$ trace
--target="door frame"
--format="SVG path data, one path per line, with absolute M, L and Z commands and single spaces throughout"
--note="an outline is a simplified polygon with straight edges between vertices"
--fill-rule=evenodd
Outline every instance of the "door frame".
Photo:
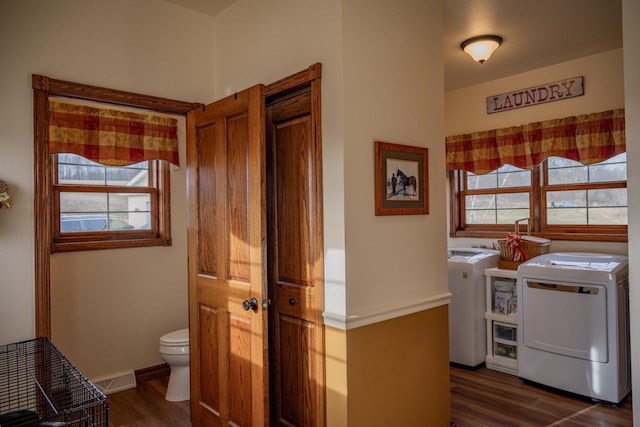
M 48 118 L 49 114 L 48 101 L 50 96 L 58 96 L 81 100 L 131 107 L 184 116 L 193 109 L 202 108 L 203 104 L 176 100 L 54 79 L 47 76 L 32 74 L 32 85 L 34 96 L 34 213 L 44 213 L 39 215 L 34 214 L 34 258 L 35 336 L 51 338 L 51 317 L 50 260 L 53 241 L 50 206 L 52 200 L 51 189 L 50 156 L 48 146 Z

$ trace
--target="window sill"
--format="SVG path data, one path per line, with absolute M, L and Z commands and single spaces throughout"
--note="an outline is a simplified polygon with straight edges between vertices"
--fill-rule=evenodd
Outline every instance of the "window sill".
M 548 232 L 546 233 L 532 233 L 533 236 L 545 238 L 553 240 L 574 241 L 588 241 L 611 242 L 628 242 L 628 234 L 604 234 L 582 233 L 568 233 Z M 479 231 L 459 230 L 449 234 L 453 238 L 459 237 L 472 238 L 490 238 L 497 239 L 504 238 L 507 232 L 493 231 Z
M 54 242 L 51 253 L 96 250 L 143 247 L 160 246 L 171 246 L 172 242 L 170 238 L 166 239 L 158 237 L 159 238 L 135 239 L 105 240 L 93 241 L 89 242 L 85 241 L 81 242 Z

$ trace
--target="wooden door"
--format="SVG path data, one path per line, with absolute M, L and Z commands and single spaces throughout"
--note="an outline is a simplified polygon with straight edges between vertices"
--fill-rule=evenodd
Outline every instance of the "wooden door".
M 323 295 L 323 262 L 321 160 L 319 114 L 320 64 L 316 64 L 297 77 L 311 78 L 300 87 L 282 88 L 284 82 L 289 81 L 294 85 L 299 83 L 295 76 L 266 88 L 281 87 L 281 91 L 267 97 L 267 180 L 269 256 L 268 269 L 269 294 L 272 303 L 269 316 L 271 403 L 271 426 L 323 427 L 325 422 Z
M 193 426 L 268 426 L 267 310 L 262 308 L 267 298 L 265 277 L 266 237 L 265 161 L 264 130 L 264 86 L 258 85 L 189 113 L 187 120 L 188 191 L 189 207 L 189 297 L 191 385 L 191 414 Z

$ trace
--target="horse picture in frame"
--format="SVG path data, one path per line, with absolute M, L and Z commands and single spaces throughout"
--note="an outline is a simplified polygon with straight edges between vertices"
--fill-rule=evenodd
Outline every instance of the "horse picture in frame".
M 428 148 L 409 146 L 376 141 L 375 146 L 375 215 L 399 215 L 428 214 Z

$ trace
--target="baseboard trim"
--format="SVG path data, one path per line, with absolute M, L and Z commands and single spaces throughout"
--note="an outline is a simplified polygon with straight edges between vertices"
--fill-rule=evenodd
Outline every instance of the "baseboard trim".
M 165 363 L 153 366 L 136 370 L 134 372 L 136 379 L 136 383 L 139 384 L 156 379 L 165 377 L 170 375 L 171 370 L 169 365 Z
M 135 375 L 133 371 L 128 371 L 104 378 L 92 378 L 91 382 L 95 385 L 106 395 L 129 389 L 136 388 L 137 385 Z

